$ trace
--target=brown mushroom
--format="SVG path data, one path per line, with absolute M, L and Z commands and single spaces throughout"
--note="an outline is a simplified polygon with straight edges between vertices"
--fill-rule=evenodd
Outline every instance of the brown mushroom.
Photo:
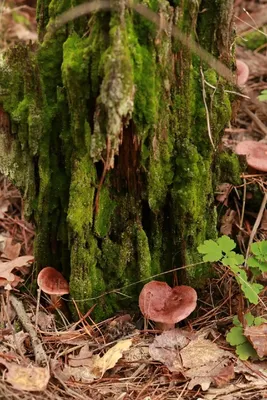
M 237 83 L 239 86 L 243 86 L 247 81 L 249 76 L 249 70 L 248 65 L 244 62 L 240 60 L 236 60 L 237 74 Z
M 193 288 L 186 286 L 178 286 L 171 288 L 167 283 L 158 281 L 151 281 L 144 286 L 139 297 L 139 306 L 141 311 L 145 318 L 155 321 L 158 329 L 165 330 L 173 329 L 176 323 L 184 319 L 191 314 L 196 307 L 197 297 L 197 293 Z
M 235 152 L 240 155 L 246 155 L 246 161 L 248 165 L 249 166 L 255 170 L 263 172 L 267 172 L 267 144 L 255 141 L 254 141 L 249 140 L 238 143 L 236 147 Z
M 45 267 L 39 272 L 37 279 L 37 283 L 40 289 L 45 293 L 50 295 L 52 303 L 55 308 L 61 308 L 62 303 L 60 301 L 60 297 L 65 294 L 69 294 L 69 287 L 68 283 L 61 273 L 52 267 Z

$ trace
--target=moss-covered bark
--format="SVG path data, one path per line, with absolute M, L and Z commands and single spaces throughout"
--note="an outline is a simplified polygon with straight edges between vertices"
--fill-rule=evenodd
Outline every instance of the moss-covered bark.
M 207 127 L 207 117 L 203 98 L 201 69 L 210 86 L 205 84 L 206 98 L 214 144 L 217 149 L 223 129 L 231 115 L 230 100 L 225 90 L 227 83 L 170 35 L 174 24 L 231 67 L 231 50 L 233 43 L 231 24 L 232 0 L 177 0 L 170 4 L 167 0 L 145 0 L 145 4 L 168 19 L 168 29 L 162 30 L 124 6 L 123 2 L 116 2 L 116 9 L 106 13 L 101 12 L 70 23 L 48 38 L 45 34 L 46 27 L 63 11 L 82 2 L 71 0 L 38 0 L 39 45 L 32 47 L 15 47 L 2 57 L 0 67 L 0 103 L 12 122 L 9 129 L 2 129 L 0 137 L 0 168 L 23 190 L 28 215 L 33 215 L 36 225 L 35 255 L 38 268 L 48 265 L 61 269 L 70 279 L 71 294 L 75 299 L 84 300 L 78 304 L 83 312 L 93 303 L 88 298 L 95 297 L 106 291 L 121 287 L 174 267 L 198 261 L 197 247 L 204 239 L 216 236 L 216 215 L 213 192 L 220 173 L 218 166 L 218 153 L 212 146 Z M 111 313 L 123 298 L 116 293 L 98 301 L 98 317 Z M 205 271 L 195 267 L 187 275 L 197 286 Z M 231 170 L 231 158 L 224 156 L 224 169 Z M 137 295 L 136 285 L 125 293 Z

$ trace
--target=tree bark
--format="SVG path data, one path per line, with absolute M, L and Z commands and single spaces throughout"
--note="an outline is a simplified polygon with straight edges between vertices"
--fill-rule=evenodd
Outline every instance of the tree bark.
M 231 97 L 225 90 L 231 88 L 224 79 L 171 35 L 173 26 L 177 26 L 230 68 L 233 64 L 232 0 L 177 0 L 170 2 L 163 0 L 143 1 L 146 5 L 168 21 L 168 29 L 163 30 L 128 8 L 122 0 L 115 1 L 111 11 L 95 13 L 68 23 L 51 35 L 46 35 L 46 29 L 59 14 L 82 1 L 38 0 L 37 16 L 40 44 L 26 47 L 18 46 L 8 51 L 0 62 L 1 145 L 0 168 L 23 192 L 25 200 L 25 212 L 34 219 L 36 227 L 35 254 L 38 269 L 48 265 L 61 269 L 69 279 L 72 298 L 82 300 L 78 305 L 83 312 L 95 302 L 89 299 L 104 292 L 123 287 L 176 267 L 180 267 L 199 261 L 197 246 L 206 239 L 215 237 L 217 220 L 214 198 L 216 183 L 225 179 L 238 181 L 238 164 L 235 158 L 218 150 L 223 130 L 231 115 Z M 116 292 L 97 300 L 96 318 L 101 318 L 119 309 L 129 307 L 129 299 Z M 179 282 L 188 280 L 195 286 L 199 286 L 209 270 L 202 265 L 186 269 L 187 273 L 179 274 Z M 141 286 L 133 285 L 120 291 L 135 300 Z M 210 129 L 206 126 L 209 118 Z

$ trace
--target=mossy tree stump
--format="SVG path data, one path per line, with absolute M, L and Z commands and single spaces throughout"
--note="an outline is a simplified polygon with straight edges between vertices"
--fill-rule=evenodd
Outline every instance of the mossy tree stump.
M 202 46 L 231 68 L 232 62 L 232 0 L 177 0 L 173 3 L 163 0 L 148 0 L 143 3 L 167 19 L 169 26 L 167 30 L 161 29 L 118 2 L 111 12 L 99 12 L 66 24 L 50 37 L 46 36 L 46 29 L 56 16 L 82 1 L 52 0 L 38 0 L 37 16 L 40 40 L 38 46 L 17 46 L 0 57 L 0 103 L 2 112 L 0 168 L 22 190 L 25 200 L 25 212 L 34 219 L 36 226 L 35 253 L 37 267 L 52 266 L 61 270 L 70 279 L 71 295 L 80 300 L 79 307 L 83 312 L 92 305 L 92 301 L 86 299 L 97 296 L 106 291 L 125 286 L 169 269 L 199 261 L 196 247 L 206 239 L 216 236 L 216 213 L 214 205 L 214 190 L 220 176 L 219 154 L 212 146 L 207 127 L 207 115 L 203 98 L 201 68 L 205 79 L 212 86 L 206 85 L 206 103 L 208 107 L 213 141 L 217 150 L 223 130 L 231 115 L 231 100 L 226 92 L 226 81 L 171 36 L 173 25 L 195 38 Z M 118 294 L 113 294 L 98 300 L 98 319 L 122 307 L 128 308 L 129 301 L 119 304 L 125 298 Z M 181 279 L 189 278 L 197 286 L 205 271 L 199 267 L 190 269 Z M 137 294 L 140 287 L 132 286 L 125 291 L 128 295 Z M 231 160 L 224 155 L 224 166 L 231 168 Z

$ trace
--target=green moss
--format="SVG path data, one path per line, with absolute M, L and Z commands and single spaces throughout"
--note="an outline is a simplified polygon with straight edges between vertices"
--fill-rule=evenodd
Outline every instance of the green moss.
M 263 31 L 262 33 L 256 30 L 253 31 L 248 33 L 241 37 L 237 39 L 237 44 L 242 46 L 253 51 L 267 44 L 266 32 Z M 265 29 L 266 31 L 266 27 L 265 25 Z
M 96 234 L 100 237 L 104 237 L 107 236 L 110 230 L 111 226 L 111 217 L 113 213 L 116 206 L 116 204 L 110 197 L 108 187 L 104 187 L 100 190 L 99 199 L 98 210 L 95 217 L 94 229 Z
M 240 179 L 241 170 L 239 160 L 236 154 L 229 153 L 225 151 L 226 152 L 219 153 L 217 158 L 216 163 L 220 172 L 220 176 L 219 180 L 221 183 L 224 182 L 228 182 L 234 185 L 240 185 L 241 183 L 241 177 Z
M 146 234 L 144 230 L 139 227 L 137 227 L 136 238 L 137 236 L 137 251 L 138 263 L 139 277 L 141 280 L 149 277 L 152 275 L 151 264 L 151 257 L 150 252 L 147 235 Z
M 95 179 L 95 172 L 91 161 L 86 154 L 81 160 L 76 160 L 74 170 L 73 170 L 70 188 L 69 206 L 68 215 L 68 221 L 72 230 L 81 237 L 85 236 L 84 235 L 84 230 L 88 229 L 88 227 L 92 226 L 92 217 L 94 195 L 95 189 L 94 185 Z

